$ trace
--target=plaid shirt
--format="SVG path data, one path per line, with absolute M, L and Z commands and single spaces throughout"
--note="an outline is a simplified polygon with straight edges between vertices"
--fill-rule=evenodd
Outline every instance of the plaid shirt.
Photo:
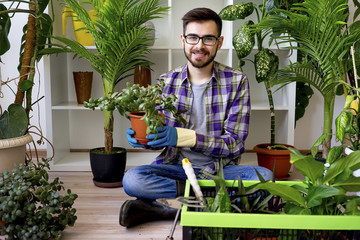
M 214 61 L 213 73 L 205 91 L 207 135 L 197 134 L 197 145 L 190 150 L 202 153 L 213 158 L 215 162 L 201 170 L 214 174 L 221 161 L 224 166 L 230 164 L 236 164 L 240 160 L 240 156 L 244 151 L 244 142 L 248 134 L 248 130 L 250 111 L 250 107 L 249 84 L 246 76 L 240 72 Z M 183 118 L 189 123 L 193 102 L 193 94 L 191 88 L 191 83 L 188 78 L 187 65 L 185 65 L 162 75 L 159 77 L 164 80 L 165 84 L 163 94 L 168 95 L 173 94 L 178 97 L 175 105 L 177 109 L 188 109 Z M 180 148 L 167 146 L 152 164 L 174 164 L 178 163 L 179 152 Z M 181 123 L 177 123 L 171 113 L 164 112 L 167 126 L 175 127 L 190 128 Z

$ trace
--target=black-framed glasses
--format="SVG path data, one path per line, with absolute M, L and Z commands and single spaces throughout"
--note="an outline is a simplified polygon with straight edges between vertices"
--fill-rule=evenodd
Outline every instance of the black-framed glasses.
M 198 44 L 201 38 L 203 44 L 208 46 L 212 46 L 216 44 L 217 40 L 221 37 L 216 37 L 211 35 L 207 36 L 199 37 L 201 36 L 193 35 L 185 35 L 184 37 L 187 44 L 194 45 Z

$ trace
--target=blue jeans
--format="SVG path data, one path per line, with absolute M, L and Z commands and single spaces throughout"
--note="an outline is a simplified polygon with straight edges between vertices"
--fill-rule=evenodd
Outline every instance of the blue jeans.
M 127 171 L 124 176 L 122 181 L 125 192 L 130 196 L 138 198 L 143 198 L 153 200 L 161 198 L 173 198 L 177 197 L 175 180 L 182 181 L 186 181 L 187 177 L 183 169 L 181 164 L 174 165 L 166 164 L 162 164 L 158 165 L 145 165 L 132 168 Z M 256 168 L 264 179 L 272 179 L 272 172 L 265 168 L 257 166 L 229 165 L 224 167 L 224 175 L 226 180 L 233 180 L 239 177 L 243 180 L 258 180 L 258 178 L 254 168 Z M 196 176 L 200 169 L 194 169 Z

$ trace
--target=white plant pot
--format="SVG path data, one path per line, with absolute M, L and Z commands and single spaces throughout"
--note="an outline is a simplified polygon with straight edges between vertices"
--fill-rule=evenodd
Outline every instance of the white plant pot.
M 14 164 L 17 163 L 25 163 L 26 144 L 31 143 L 32 139 L 31 135 L 27 134 L 25 135 L 20 137 L 0 140 L 0 172 L 3 172 L 5 170 L 10 171 L 14 168 Z
M 344 149 L 346 150 L 344 151 L 346 155 L 348 155 L 352 153 L 353 152 L 354 152 L 353 150 L 348 147 Z M 358 169 L 353 172 L 353 176 L 358 177 L 360 177 L 360 169 Z M 359 196 L 360 196 L 360 192 L 356 192 L 356 195 Z

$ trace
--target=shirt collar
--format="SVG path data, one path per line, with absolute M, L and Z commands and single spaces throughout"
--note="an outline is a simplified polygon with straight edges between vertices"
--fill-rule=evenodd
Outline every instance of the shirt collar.
M 188 64 L 186 63 L 182 68 L 182 83 L 186 82 L 185 81 L 189 83 L 190 85 L 190 81 L 188 77 Z M 211 79 L 216 80 L 217 83 L 219 80 L 219 76 L 217 70 L 219 63 L 215 61 L 214 60 L 213 68 L 213 72 L 211 78 Z

